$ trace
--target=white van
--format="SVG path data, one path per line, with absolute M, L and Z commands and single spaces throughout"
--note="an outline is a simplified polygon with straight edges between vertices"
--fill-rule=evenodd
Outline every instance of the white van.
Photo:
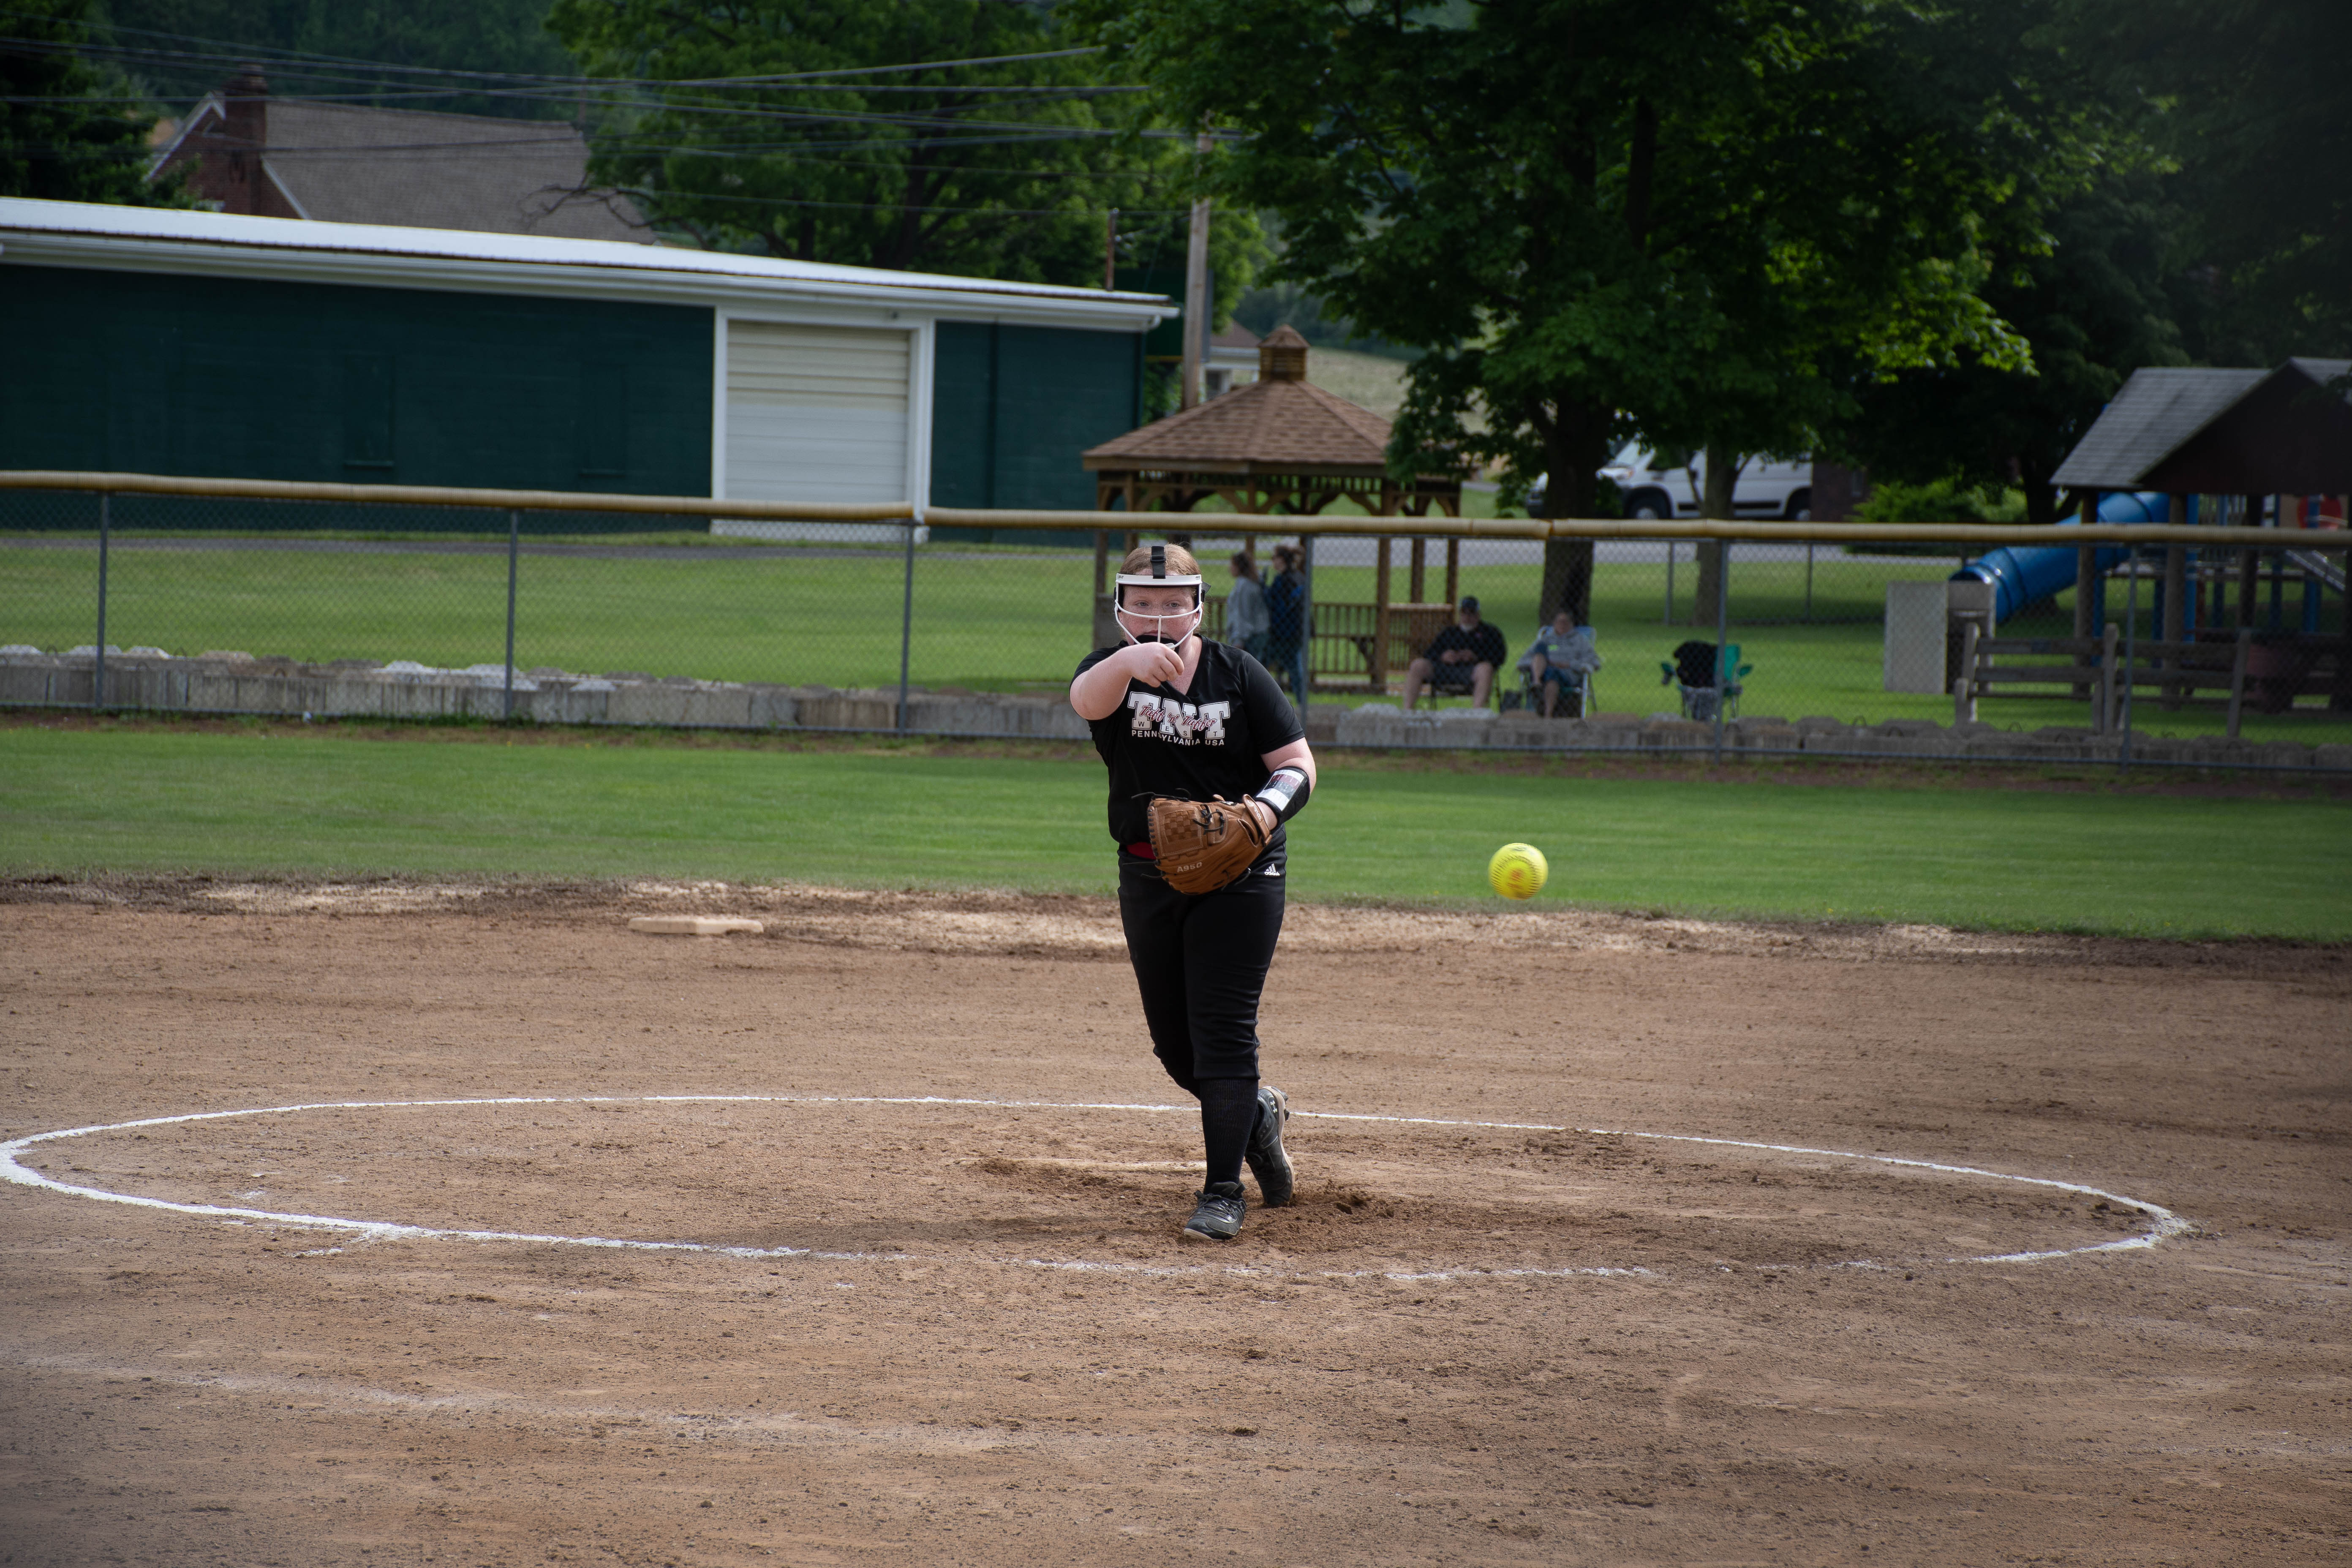
M 1699 515 L 1706 474 L 1704 454 L 1690 454 L 1687 463 L 1672 463 L 1635 441 L 1625 445 L 1598 474 L 1615 482 L 1624 500 L 1626 517 L 1635 519 L 1694 518 Z M 1750 458 L 1744 463 L 1735 482 L 1733 504 L 1735 516 L 1806 521 L 1810 518 L 1811 458 L 1804 456 L 1787 460 Z M 1545 481 L 1539 478 L 1528 495 L 1528 510 L 1532 516 L 1540 509 Z

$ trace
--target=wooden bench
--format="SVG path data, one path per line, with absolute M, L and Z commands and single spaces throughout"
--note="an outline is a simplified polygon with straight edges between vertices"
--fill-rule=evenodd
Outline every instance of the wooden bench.
M 2253 647 L 2252 629 L 2243 627 L 2229 641 L 2137 642 L 2127 670 L 2119 629 L 2111 622 L 2100 638 L 2006 638 L 1985 636 L 1979 624 L 1969 620 L 1963 628 L 1958 676 L 1953 682 L 1955 724 L 1976 720 L 1978 700 L 1990 696 L 2062 696 L 2093 700 L 2093 732 L 2106 735 L 2121 727 L 2124 689 L 2157 691 L 2169 706 L 2195 699 L 2199 689 L 2226 693 L 2227 734 L 2238 738 Z M 2037 664 L 2012 662 L 2023 658 L 2066 661 Z

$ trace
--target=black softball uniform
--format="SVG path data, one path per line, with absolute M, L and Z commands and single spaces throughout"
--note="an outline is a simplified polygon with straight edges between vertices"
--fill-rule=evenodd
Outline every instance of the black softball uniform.
M 1119 847 L 1119 897 L 1124 929 L 1155 1053 L 1175 1082 L 1198 1098 L 1223 1099 L 1246 1079 L 1253 1105 L 1258 1071 L 1256 1020 L 1259 998 L 1282 923 L 1286 847 L 1280 828 L 1249 874 L 1222 890 L 1195 897 L 1169 889 L 1149 855 L 1148 801 L 1151 795 L 1239 799 L 1262 788 L 1270 774 L 1261 757 L 1305 738 L 1299 718 L 1263 665 L 1238 647 L 1203 640 L 1192 686 L 1182 692 L 1130 680 L 1122 707 L 1089 726 L 1109 773 L 1108 827 Z M 1213 1135 L 1211 1182 L 1238 1178 L 1238 1143 L 1230 1173 L 1218 1172 L 1221 1139 Z M 1118 650 L 1104 647 L 1081 662 L 1079 674 Z
M 1218 795 L 1237 800 L 1262 788 L 1270 774 L 1261 757 L 1304 738 L 1300 719 L 1264 666 L 1237 647 L 1203 640 L 1192 686 L 1181 695 L 1168 685 L 1154 689 L 1130 679 L 1121 709 L 1089 724 L 1094 744 L 1109 769 L 1108 826 L 1122 850 L 1149 841 L 1147 800 L 1154 795 L 1203 800 Z M 1103 647 L 1089 655 L 1076 669 L 1079 675 L 1119 650 Z M 1270 854 L 1284 842 L 1279 828 L 1269 847 Z

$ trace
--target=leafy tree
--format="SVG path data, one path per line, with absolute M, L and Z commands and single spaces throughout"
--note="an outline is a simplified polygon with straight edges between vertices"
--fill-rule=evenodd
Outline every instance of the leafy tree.
M 1978 361 L 1919 368 L 1865 379 L 1851 416 L 1827 443 L 1881 479 L 1920 486 L 1955 479 L 1962 488 L 2019 486 L 2027 521 L 2057 521 L 2057 494 L 2050 477 L 2135 368 L 2185 363 L 2165 268 L 2177 216 L 2162 200 L 2157 171 L 2145 166 L 2109 171 L 2048 213 L 2045 240 L 2016 249 L 1999 246 L 1984 297 L 2032 345 L 2032 367 L 2000 368 Z
M 2167 193 L 2182 214 L 2174 254 L 2179 313 L 2189 352 L 2201 363 L 2267 366 L 2290 354 L 2352 355 L 2352 7 L 2340 0 L 2071 0 L 2069 38 L 2083 58 L 2107 69 L 2111 93 L 2138 110 L 2137 128 L 2172 161 Z
M 87 62 L 75 52 L 89 42 L 94 6 L 91 0 L 18 0 L 0 49 L 0 195 L 127 205 L 186 205 L 177 183 L 152 186 L 145 180 L 146 137 L 158 116 L 118 71 Z
M 1003 60 L 1069 49 L 1074 42 L 1048 5 L 990 0 L 556 0 L 549 25 L 593 73 L 665 83 L 597 128 L 592 177 L 629 190 L 657 222 L 703 245 L 803 259 L 1071 284 L 1101 281 L 1108 212 L 1119 209 L 1122 267 L 1182 249 L 1190 147 L 1182 138 L 1140 135 L 1092 56 Z M 1221 314 L 1249 282 L 1256 230 L 1246 214 L 1223 213 L 1213 232 Z M 872 69 L 935 61 L 920 69 Z
M 1664 445 L 1706 446 L 1725 490 L 1741 452 L 1797 450 L 1842 407 L 1861 365 L 1939 363 L 1964 348 L 2002 363 L 2021 361 L 2021 346 L 1981 298 L 1980 216 L 2005 198 L 2001 159 L 2030 153 L 2023 114 L 1997 79 L 1956 79 L 1933 55 L 1943 16 L 1866 0 L 1481 0 L 1458 7 L 1374 6 L 1341 0 L 1079 0 L 1079 8 L 1137 80 L 1151 83 L 1169 120 L 1237 132 L 1207 172 L 1213 187 L 1279 214 L 1289 246 L 1276 274 L 1317 291 L 1365 331 L 1421 349 L 1391 458 L 1402 469 L 1451 458 L 1501 461 L 1519 485 L 1548 471 L 1547 511 L 1589 516 L 1610 447 L 1635 427 Z M 1548 549 L 1542 606 L 1589 607 L 1591 548 L 1558 541 Z

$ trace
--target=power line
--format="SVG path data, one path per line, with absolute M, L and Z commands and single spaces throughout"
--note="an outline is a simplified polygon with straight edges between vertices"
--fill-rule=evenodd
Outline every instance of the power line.
M 847 77 L 891 74 L 1089 56 L 1105 52 L 1102 45 L 996 56 L 742 77 L 691 79 L 594 78 L 415 66 L 259 46 L 241 46 L 226 39 L 107 25 L 101 30 L 110 36 L 135 36 L 207 47 L 212 52 L 201 55 L 179 50 L 145 52 L 166 60 L 268 64 L 272 61 L 297 68 L 313 64 L 361 68 L 378 72 L 470 80 L 542 84 L 599 83 L 640 86 L 760 86 Z M 51 40 L 10 37 L 0 42 L 54 47 L 55 52 L 139 53 L 121 46 L 63 44 Z M 0 16 L 32 20 L 54 20 L 42 14 L 0 6 Z
M 953 113 L 955 110 L 824 110 L 817 109 L 761 108 L 725 104 L 703 104 L 656 100 L 650 102 L 604 104 L 599 107 L 635 108 L 681 113 L 722 115 L 739 118 L 789 118 L 919 122 L 925 117 Z M 454 96 L 484 96 L 519 100 L 569 103 L 580 100 L 586 94 L 524 91 L 457 95 L 437 89 L 265 95 L 261 101 L 279 103 L 314 103 L 385 108 L 384 100 L 443 99 Z M 47 95 L 0 95 L 0 103 L 69 103 L 91 105 L 141 105 L 152 101 L 152 95 L 133 94 Z M 1079 101 L 1093 94 L 1047 90 L 1027 100 L 1000 100 L 989 106 L 995 109 L 1022 107 L 1024 102 L 1049 103 Z
M 1035 122 L 949 119 L 954 110 L 820 110 L 684 101 L 661 97 L 649 103 L 606 105 L 656 112 L 811 122 L 900 124 L 914 128 L 1021 131 L 1032 129 Z M 477 90 L 468 94 L 522 101 L 574 102 L 593 92 L 602 94 L 630 88 L 709 85 L 706 83 L 659 83 L 642 79 L 535 79 L 547 83 L 562 82 L 562 91 L 541 86 Z M 379 101 L 386 97 L 433 98 L 457 95 L 430 89 L 372 89 L 344 94 L 305 95 L 276 101 Z M 1069 102 L 1097 95 L 1091 89 L 1048 89 L 1030 102 Z M 1059 135 L 1107 139 L 1129 133 L 1114 126 L 1063 129 Z M 90 95 L 78 100 L 23 99 L 7 101 L 144 102 L 143 97 Z M 1149 140 L 1184 139 L 1188 133 L 1144 126 L 1134 132 Z M 37 53 L 71 52 L 33 39 Z M 959 89 L 923 89 L 944 92 L 965 90 Z M 1019 107 L 1018 101 L 995 107 Z
M 808 207 L 867 211 L 895 218 L 908 209 L 902 204 L 887 202 L 842 202 L 798 198 L 761 197 L 730 194 L 647 190 L 635 187 L 615 186 L 615 193 L 658 208 L 669 204 L 716 202 L 776 206 Z M 1022 209 L 995 206 L 947 206 L 925 203 L 912 211 L 964 215 L 1080 217 L 1095 224 L 1108 211 L 1143 216 L 1184 216 L 1190 208 L 1150 209 L 1129 207 L 1070 206 L 1044 209 Z

